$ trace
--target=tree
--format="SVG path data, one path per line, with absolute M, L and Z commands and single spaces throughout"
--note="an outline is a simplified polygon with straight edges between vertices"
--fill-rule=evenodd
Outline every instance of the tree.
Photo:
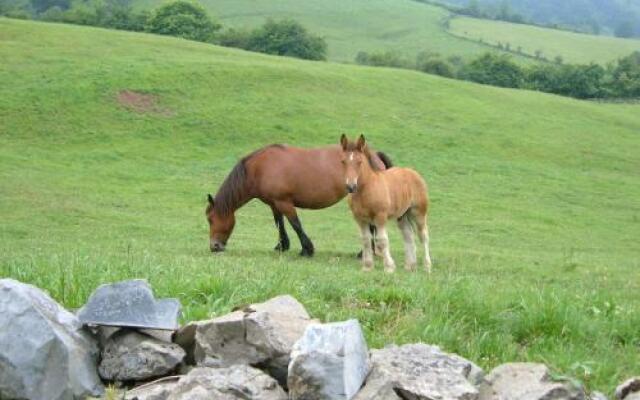
M 212 20 L 203 7 L 198 4 L 182 0 L 178 0 L 164 5 L 155 10 L 150 17 L 145 28 L 148 32 L 166 35 L 178 36 L 187 39 L 201 41 L 210 41 L 220 26 Z
M 634 98 L 640 98 L 640 51 L 636 51 L 630 55 L 619 60 L 612 72 L 612 80 L 609 85 L 612 91 L 612 95 L 619 97 Z
M 524 73 L 520 66 L 513 62 L 508 55 L 498 55 L 490 53 L 486 53 L 464 66 L 460 73 L 460 78 L 480 83 L 504 87 L 519 88 L 523 86 L 524 80 Z
M 261 27 L 253 31 L 248 40 L 248 49 L 255 51 L 271 54 L 314 60 L 326 60 L 327 45 L 323 38 L 311 34 L 299 23 L 290 19 L 285 19 L 280 21 L 269 20 Z

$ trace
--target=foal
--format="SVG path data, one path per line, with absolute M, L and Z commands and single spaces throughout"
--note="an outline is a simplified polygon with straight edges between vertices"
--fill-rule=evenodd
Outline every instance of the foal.
M 405 269 L 412 271 L 416 268 L 417 260 L 413 234 L 414 223 L 420 240 L 425 245 L 424 265 L 427 272 L 431 272 L 431 260 L 429 252 L 429 239 L 427 223 L 428 196 L 426 183 L 416 171 L 406 168 L 393 168 L 382 171 L 375 171 L 369 163 L 369 152 L 362 134 L 356 143 L 348 141 L 344 133 L 340 139 L 343 152 L 342 160 L 347 190 L 350 194 L 348 201 L 354 217 L 360 228 L 363 248 L 362 259 L 364 271 L 372 271 L 374 262 L 369 225 L 373 224 L 377 228 L 376 245 L 382 252 L 385 272 L 391 273 L 395 271 L 395 263 L 390 253 L 388 235 L 384 224 L 391 218 L 397 219 L 405 244 Z

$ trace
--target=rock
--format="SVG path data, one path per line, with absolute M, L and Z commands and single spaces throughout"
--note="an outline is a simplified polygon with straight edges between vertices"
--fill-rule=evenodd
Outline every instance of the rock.
M 172 376 L 159 379 L 155 381 L 136 387 L 125 394 L 124 400 L 167 400 L 172 391 L 174 390 L 178 383 L 180 376 Z
M 220 368 L 199 367 L 194 369 L 187 375 L 181 378 L 167 400 L 234 400 L 238 399 L 247 400 L 287 400 L 287 395 L 274 379 L 257 369 L 244 365 L 235 365 L 230 367 Z
M 102 285 L 93 292 L 88 301 L 78 312 L 78 317 L 83 324 L 170 330 L 176 330 L 178 326 L 178 318 L 180 311 L 180 302 L 176 299 L 164 299 L 156 300 L 148 283 L 144 280 L 131 280 L 110 284 Z
M 616 399 L 621 400 L 625 399 L 631 394 L 636 392 L 640 392 L 640 377 L 634 377 L 627 380 L 621 384 L 616 388 L 615 395 Z
M 40 289 L 11 279 L 1 279 L 0 284 L 0 352 L 0 399 L 57 400 L 83 399 L 87 396 L 98 396 L 102 394 L 103 388 L 96 370 L 98 348 L 94 340 L 82 327 L 76 316 L 64 309 Z
M 173 338 L 175 331 L 168 330 L 148 329 L 138 329 L 138 331 L 146 335 L 167 343 L 173 343 Z
M 604 393 L 596 391 L 592 392 L 591 392 L 589 396 L 589 400 L 608 400 L 608 398 Z
M 195 365 L 195 358 L 194 354 L 195 350 L 195 339 L 196 329 L 198 325 L 198 322 L 191 322 L 184 326 L 179 329 L 175 334 L 173 339 L 174 343 L 180 345 L 186 353 L 185 362 L 190 365 Z
M 124 330 L 115 334 L 108 339 L 101 353 L 102 357 L 99 367 L 100 376 L 105 380 L 114 381 L 139 381 L 164 376 L 175 370 L 185 357 L 184 350 L 177 344 L 163 342 L 159 340 L 134 331 Z
M 328 399 L 351 399 L 360 389 L 370 369 L 368 350 L 360 325 L 357 320 L 351 320 L 344 322 L 321 324 L 312 324 L 307 327 L 304 334 L 295 344 L 292 351 L 288 372 L 288 383 L 289 395 L 292 400 L 301 399 L 315 400 Z
M 586 396 L 583 390 L 573 387 L 570 383 L 553 381 L 548 368 L 544 364 L 528 363 L 509 363 L 496 367 L 486 378 L 482 390 L 481 400 L 585 400 Z
M 371 352 L 372 369 L 363 389 L 358 393 L 355 399 L 360 400 L 378 399 L 378 392 L 389 392 L 388 387 L 392 388 L 395 395 L 403 399 L 421 400 L 440 399 L 463 400 L 474 400 L 478 398 L 480 392 L 472 383 L 481 381 L 483 373 L 481 369 L 471 362 L 457 355 L 442 352 L 439 347 L 422 344 L 410 344 L 402 346 L 392 346 Z
M 305 329 L 312 321 L 303 306 L 289 295 L 275 297 L 263 303 L 250 305 L 243 309 L 209 321 L 195 322 L 195 329 L 193 350 L 195 362 L 200 366 L 228 366 L 236 364 L 247 364 L 264 368 L 281 383 L 286 383 L 286 376 L 290 353 L 294 343 L 301 337 Z M 176 340 L 189 350 L 188 338 L 193 328 L 185 328 Z

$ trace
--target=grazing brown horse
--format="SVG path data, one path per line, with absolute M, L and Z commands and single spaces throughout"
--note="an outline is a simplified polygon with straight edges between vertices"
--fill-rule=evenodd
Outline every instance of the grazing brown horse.
M 280 238 L 274 250 L 285 251 L 289 249 L 290 243 L 285 227 L 283 216 L 287 218 L 300 240 L 302 248 L 301 255 L 310 257 L 314 252 L 314 245 L 304 231 L 295 207 L 309 209 L 321 209 L 333 205 L 346 196 L 347 191 L 341 166 L 342 150 L 338 145 L 312 149 L 306 149 L 274 144 L 255 151 L 239 161 L 227 177 L 214 197 L 209 194 L 206 214 L 210 227 L 210 249 L 214 252 L 223 251 L 235 225 L 235 211 L 252 199 L 257 198 L 271 207 Z M 372 169 L 382 170 L 392 165 L 389 158 L 381 152 L 369 152 Z
M 363 250 L 362 254 L 363 270 L 368 271 L 372 270 L 374 262 L 369 225 L 373 224 L 377 230 L 375 241 L 383 256 L 385 271 L 391 273 L 395 271 L 395 263 L 390 253 L 388 237 L 385 226 L 388 219 L 397 219 L 405 244 L 405 269 L 414 271 L 417 263 L 416 250 L 413 235 L 413 224 L 415 224 L 420 239 L 425 248 L 424 263 L 427 272 L 431 272 L 431 260 L 429 252 L 429 239 L 427 223 L 428 197 L 426 183 L 420 175 L 412 169 L 396 167 L 382 171 L 376 171 L 369 162 L 370 154 L 365 142 L 365 138 L 361 135 L 356 143 L 348 141 L 344 134 L 341 138 L 343 173 L 343 179 L 350 193 L 349 202 L 353 215 L 361 230 Z

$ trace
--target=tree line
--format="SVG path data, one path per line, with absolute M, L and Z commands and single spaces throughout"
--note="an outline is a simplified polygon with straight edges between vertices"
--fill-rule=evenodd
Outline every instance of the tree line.
M 7 0 L 0 0 L 0 15 L 5 15 L 10 17 L 85 25 L 132 31 L 139 31 L 172 36 L 231 47 L 236 47 L 251 51 L 315 60 L 326 60 L 327 44 L 323 38 L 312 34 L 302 25 L 292 19 L 268 20 L 260 27 L 250 30 L 223 29 L 222 25 L 213 19 L 199 3 L 180 0 L 167 3 L 150 12 L 134 10 L 131 0 L 30 0 L 26 3 L 9 5 Z
M 640 99 L 640 50 L 604 67 L 593 63 L 588 65 L 553 63 L 536 63 L 527 67 L 514 62 L 510 56 L 505 54 L 486 53 L 466 63 L 459 55 L 443 59 L 439 54 L 424 52 L 419 54 L 415 60 L 404 58 L 396 53 L 388 52 L 359 52 L 355 60 L 358 64 L 365 65 L 413 69 L 427 73 L 484 84 L 502 87 L 532 90 L 550 93 L 582 99 Z

